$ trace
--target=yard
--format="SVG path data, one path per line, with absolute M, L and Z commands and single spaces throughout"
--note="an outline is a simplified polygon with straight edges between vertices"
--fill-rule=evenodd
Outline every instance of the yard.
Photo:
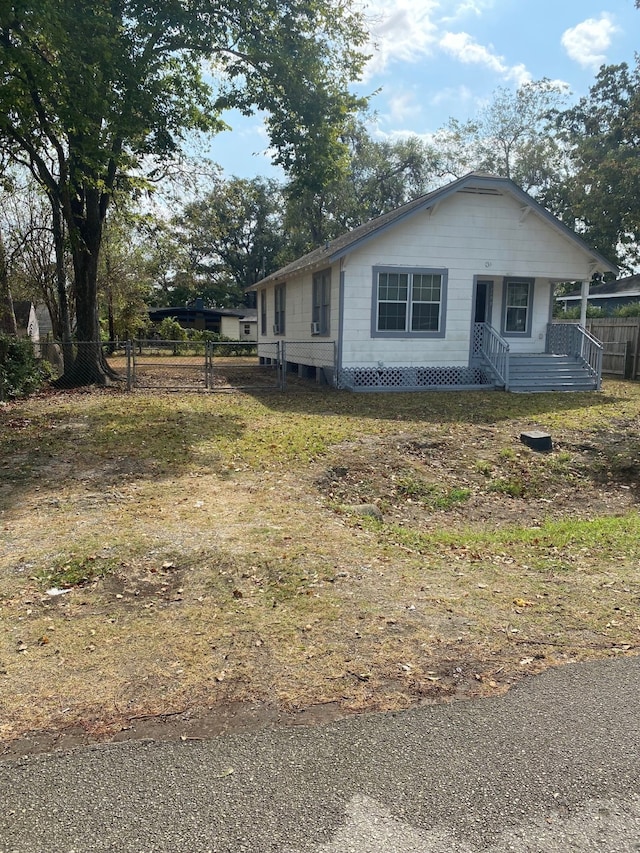
M 197 737 L 236 726 L 319 721 L 341 715 L 494 694 L 549 666 L 636 653 L 640 645 L 640 384 L 607 382 L 600 394 L 513 395 L 497 393 L 350 394 L 315 387 L 289 394 L 128 394 L 112 390 L 51 393 L 0 407 L 0 755 L 89 740 L 149 736 Z M 544 428 L 553 436 L 553 452 L 537 453 L 519 442 L 521 431 Z

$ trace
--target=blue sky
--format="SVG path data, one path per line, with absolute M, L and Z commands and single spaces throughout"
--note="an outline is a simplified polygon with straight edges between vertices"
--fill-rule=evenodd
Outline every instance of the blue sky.
M 361 95 L 380 90 L 370 104 L 378 117 L 370 132 L 379 139 L 415 134 L 427 139 L 452 116 L 462 120 L 473 117 L 479 107 L 491 100 L 492 93 L 499 87 L 517 88 L 521 83 L 546 77 L 568 86 L 572 101 L 588 92 L 600 65 L 625 62 L 635 65 L 634 51 L 640 50 L 640 12 L 632 0 L 363 0 L 369 22 L 373 55 L 363 81 L 353 89 Z M 209 147 L 209 156 L 220 164 L 226 174 L 249 178 L 259 175 L 276 175 L 269 161 L 267 136 L 260 116 L 248 118 L 231 113 L 225 117 L 234 130 L 217 135 Z

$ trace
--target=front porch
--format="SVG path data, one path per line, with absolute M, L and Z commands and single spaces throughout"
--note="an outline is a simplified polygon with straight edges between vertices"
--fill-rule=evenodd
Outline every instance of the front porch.
M 592 391 L 601 389 L 603 345 L 587 332 L 581 325 L 573 323 L 553 323 L 547 325 L 545 352 L 531 353 L 511 353 L 508 342 L 486 323 L 477 323 L 474 329 L 474 342 L 471 364 L 477 366 L 493 380 L 495 387 L 514 392 L 577 391 Z

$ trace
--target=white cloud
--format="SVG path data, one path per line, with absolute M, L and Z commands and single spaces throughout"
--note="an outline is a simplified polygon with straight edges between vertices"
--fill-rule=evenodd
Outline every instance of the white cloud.
M 606 53 L 612 42 L 613 37 L 619 30 L 609 15 L 604 12 L 599 19 L 590 18 L 565 31 L 562 36 L 561 42 L 568 56 L 583 67 L 597 70 L 606 60 Z
M 478 43 L 468 33 L 462 32 L 455 33 L 447 32 L 442 35 L 439 43 L 441 48 L 463 64 L 474 64 L 481 65 L 495 72 L 507 80 L 511 80 L 518 85 L 528 82 L 533 78 L 524 65 L 520 64 L 510 66 L 505 63 L 504 57 L 497 55 L 492 49 Z
M 441 105 L 451 105 L 457 108 L 462 104 L 472 102 L 474 96 L 470 88 L 464 85 L 454 87 L 445 87 L 438 90 L 431 95 L 428 102 L 430 106 L 437 107 Z
M 371 40 L 371 50 L 373 54 L 366 71 L 367 78 L 382 72 L 393 62 L 403 62 L 416 63 L 431 53 L 437 41 L 437 27 L 435 20 L 440 0 L 373 0 L 368 5 L 367 14 Z
M 463 0 L 451 9 L 449 4 L 445 4 L 450 14 L 442 17 L 441 22 L 448 25 L 465 18 L 472 16 L 478 18 L 487 10 L 492 8 L 495 4 L 495 0 Z
M 389 112 L 389 117 L 394 123 L 399 123 L 409 119 L 418 117 L 422 112 L 422 105 L 416 102 L 416 97 L 414 92 L 401 92 L 399 93 L 390 93 L 387 99 L 387 103 Z

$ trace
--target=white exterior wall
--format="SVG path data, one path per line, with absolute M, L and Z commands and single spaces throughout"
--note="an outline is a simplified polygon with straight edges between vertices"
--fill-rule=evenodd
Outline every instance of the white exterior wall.
M 225 337 L 229 338 L 231 340 L 239 340 L 239 333 L 238 318 L 236 317 L 222 315 L 220 319 L 220 334 Z
M 503 277 L 535 278 L 531 336 L 507 336 L 512 352 L 544 352 L 546 327 L 549 320 L 551 279 L 557 281 L 590 278 L 587 255 L 530 209 L 525 217 L 520 205 L 509 196 L 468 193 L 458 193 L 443 200 L 433 213 L 418 213 L 384 232 L 344 259 L 345 280 L 342 367 L 357 367 L 377 364 L 405 366 L 467 366 L 469 359 L 475 277 L 494 281 L 491 324 L 500 332 L 501 326 Z M 444 338 L 371 338 L 373 287 L 372 269 L 377 266 L 419 267 L 448 270 L 448 283 Z
M 285 302 L 285 335 L 273 335 L 273 329 L 275 317 L 274 284 L 267 288 L 267 335 L 260 335 L 260 292 L 257 297 L 258 311 L 258 341 L 272 343 L 282 340 L 289 342 L 312 342 L 314 346 L 309 347 L 306 351 L 300 347 L 295 349 L 296 360 L 312 366 L 322 366 L 327 364 L 327 353 L 334 353 L 332 348 L 317 346 L 323 343 L 332 344 L 337 340 L 339 327 L 340 293 L 340 264 L 334 264 L 331 268 L 330 316 L 329 335 L 312 335 L 311 328 L 313 309 L 313 278 L 316 273 L 328 268 L 327 266 L 311 271 L 305 271 L 301 276 L 283 281 L 286 289 Z M 265 350 L 267 354 L 271 351 Z
M 249 319 L 238 319 L 238 340 L 252 342 L 257 341 L 257 321 L 253 318 Z M 245 329 L 248 325 L 248 332 L 245 334 Z
M 493 280 L 491 325 L 502 334 L 503 279 L 522 278 L 534 280 L 530 335 L 505 335 L 512 352 L 543 353 L 550 314 L 552 282 L 589 280 L 591 276 L 590 256 L 529 207 L 508 196 L 461 191 L 441 200 L 433 212 L 417 212 L 369 240 L 331 267 L 331 319 L 329 336 L 311 336 L 313 275 L 325 266 L 286 280 L 285 336 L 274 336 L 274 284 L 267 287 L 267 335 L 259 335 L 259 342 L 319 342 L 338 341 L 341 269 L 345 278 L 340 367 L 393 366 L 465 367 L 469 364 L 475 279 Z M 445 337 L 371 337 L 373 302 L 373 267 L 443 269 L 447 274 Z M 310 353 L 298 359 L 306 364 L 316 364 Z M 258 293 L 258 324 L 260 328 L 260 297 Z

